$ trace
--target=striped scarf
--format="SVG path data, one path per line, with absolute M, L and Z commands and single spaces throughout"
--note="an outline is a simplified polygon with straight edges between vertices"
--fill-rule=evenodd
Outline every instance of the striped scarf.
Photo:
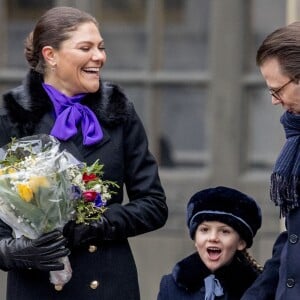
M 270 194 L 271 199 L 275 204 L 280 206 L 280 215 L 285 217 L 290 210 L 300 206 L 300 115 L 296 115 L 285 111 L 280 120 L 284 128 L 286 137 L 286 141 L 278 157 L 273 169 L 271 177 Z

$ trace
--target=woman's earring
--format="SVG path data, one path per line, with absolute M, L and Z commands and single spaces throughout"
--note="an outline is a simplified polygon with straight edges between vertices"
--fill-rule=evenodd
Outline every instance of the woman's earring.
M 55 63 L 51 66 L 51 70 L 54 71 L 56 70 L 56 63 Z

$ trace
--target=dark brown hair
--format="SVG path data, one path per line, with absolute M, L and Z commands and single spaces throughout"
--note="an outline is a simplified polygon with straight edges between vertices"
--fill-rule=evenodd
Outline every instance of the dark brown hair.
M 278 29 L 273 32 L 266 37 L 258 49 L 256 57 L 256 62 L 258 66 L 262 66 L 265 61 L 270 58 L 277 58 L 281 67 L 282 73 L 295 80 L 300 80 L 300 22 L 293 22 L 293 23 Z
M 263 270 L 263 268 L 257 261 L 248 251 L 249 250 L 245 249 L 241 251 L 237 251 L 237 259 L 247 265 L 251 266 L 251 267 L 257 274 L 258 276 Z
M 78 9 L 71 7 L 54 7 L 41 16 L 37 22 L 33 31 L 28 36 L 25 41 L 25 48 L 24 50 L 25 56 L 31 68 L 42 74 L 44 73 L 45 64 L 41 49 L 46 46 L 51 46 L 55 49 L 59 49 L 61 43 L 69 38 L 69 33 L 76 30 L 78 26 L 83 23 L 92 22 L 98 27 L 98 23 L 94 17 L 87 13 Z

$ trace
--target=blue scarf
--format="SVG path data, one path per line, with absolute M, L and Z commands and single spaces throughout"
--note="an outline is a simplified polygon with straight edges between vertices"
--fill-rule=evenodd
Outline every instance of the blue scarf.
M 42 83 L 44 88 L 51 100 L 54 106 L 56 117 L 55 123 L 51 131 L 51 134 L 59 139 L 66 141 L 77 133 L 77 127 L 80 122 L 81 126 L 83 138 L 83 145 L 92 145 L 100 141 L 103 137 L 103 132 L 98 120 L 95 115 L 87 106 L 80 104 L 80 102 L 86 94 L 80 94 L 70 97 L 60 92 L 50 85 Z
M 204 279 L 205 285 L 205 300 L 214 300 L 216 295 L 218 297 L 223 295 L 223 289 L 218 279 L 214 277 L 216 276 L 212 274 L 211 274 Z
M 280 206 L 280 212 L 281 216 L 285 216 L 290 210 L 300 206 L 300 115 L 296 115 L 285 111 L 280 120 L 284 128 L 286 137 L 286 141 L 276 161 L 271 178 L 270 195 L 271 199 L 275 204 Z

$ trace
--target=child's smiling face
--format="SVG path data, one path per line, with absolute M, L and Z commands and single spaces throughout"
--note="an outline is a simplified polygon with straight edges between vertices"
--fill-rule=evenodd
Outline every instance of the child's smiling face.
M 232 260 L 237 250 L 242 250 L 246 248 L 246 242 L 242 240 L 238 232 L 228 225 L 217 221 L 205 221 L 198 225 L 195 235 L 195 246 L 198 252 L 200 257 L 203 262 L 211 272 L 214 272 L 221 267 L 229 264 Z

